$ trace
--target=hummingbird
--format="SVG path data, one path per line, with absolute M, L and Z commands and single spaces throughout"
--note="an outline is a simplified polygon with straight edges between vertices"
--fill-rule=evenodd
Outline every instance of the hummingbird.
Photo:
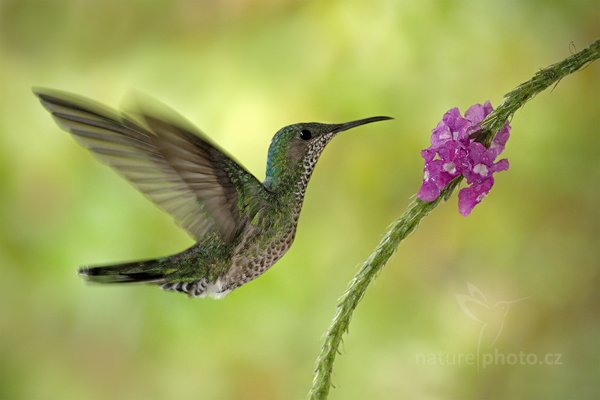
M 293 243 L 306 189 L 316 164 L 326 145 L 341 132 L 369 123 L 391 119 L 385 116 L 371 117 L 338 124 L 298 123 L 282 127 L 273 137 L 268 152 L 265 180 L 261 182 L 190 123 L 164 105 L 141 103 L 131 110 L 118 111 L 86 98 L 62 91 L 34 87 L 33 92 L 62 129 L 71 133 L 77 142 L 88 149 L 97 159 L 113 168 L 148 198 L 165 211 L 196 241 L 194 245 L 178 253 L 164 257 L 109 265 L 80 267 L 79 274 L 88 281 L 102 283 L 140 283 L 157 285 L 166 290 L 184 293 L 192 297 L 220 298 L 264 273 L 285 254 Z

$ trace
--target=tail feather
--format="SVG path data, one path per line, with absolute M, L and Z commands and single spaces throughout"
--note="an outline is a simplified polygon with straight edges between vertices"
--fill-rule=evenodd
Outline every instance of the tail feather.
M 138 283 L 158 285 L 164 290 L 181 292 L 191 297 L 205 297 L 222 298 L 233 289 L 225 287 L 225 282 L 221 277 L 213 281 L 209 280 L 208 276 L 202 275 L 197 258 L 190 256 L 190 249 L 172 256 L 156 259 L 101 266 L 86 266 L 79 269 L 79 275 L 86 281 L 103 284 L 113 284 Z
M 164 283 L 165 274 L 158 268 L 162 263 L 158 260 L 151 260 L 147 261 L 142 261 L 103 266 L 97 266 L 83 267 L 79 269 L 79 275 L 87 281 L 99 283 Z

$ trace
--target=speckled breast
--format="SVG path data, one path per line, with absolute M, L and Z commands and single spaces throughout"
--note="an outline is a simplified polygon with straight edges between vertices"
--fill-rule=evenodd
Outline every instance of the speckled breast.
M 235 255 L 232 260 L 232 267 L 224 278 L 223 291 L 230 291 L 256 278 L 262 274 L 281 258 L 291 246 L 295 236 L 295 223 L 284 233 L 279 235 L 266 243 L 261 238 L 262 235 L 259 229 L 251 229 L 245 236 L 236 250 Z

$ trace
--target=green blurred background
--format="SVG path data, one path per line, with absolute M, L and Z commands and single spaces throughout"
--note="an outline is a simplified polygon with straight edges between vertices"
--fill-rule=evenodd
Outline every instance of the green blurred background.
M 490 100 L 497 106 L 502 95 L 543 67 L 582 49 L 600 35 L 600 8 L 597 1 L 329 1 L 325 2 L 240 0 L 182 2 L 0 1 L 0 399 L 296 399 L 306 396 L 315 360 L 338 298 L 355 272 L 420 185 L 422 162 L 418 151 L 427 145 L 430 131 L 448 108 Z M 401 247 L 360 304 L 336 366 L 332 399 L 588 399 L 600 397 L 600 348 L 600 210 L 600 62 L 567 78 L 529 103 L 512 121 L 513 133 L 505 154 L 511 161 L 511 171 L 499 174 L 491 195 L 466 219 L 458 214 L 456 197 L 434 211 Z M 79 93 L 115 106 L 131 88 L 153 95 L 186 116 L 262 179 L 269 140 L 280 126 L 299 121 L 339 122 L 374 115 L 393 115 L 395 120 L 358 129 L 338 138 L 326 149 L 309 187 L 294 247 L 270 272 L 219 301 L 191 299 L 150 287 L 102 287 L 85 285 L 75 274 L 78 265 L 155 257 L 183 250 L 193 242 L 165 215 L 108 168 L 100 164 L 57 127 L 30 92 L 35 84 Z M 469 281 L 486 296 L 491 308 L 482 307 L 490 331 L 505 325 L 495 345 L 499 353 L 561 354 L 560 365 L 503 365 L 500 361 L 478 371 L 474 365 L 419 362 L 420 355 L 474 354 L 482 325 L 461 308 L 456 294 L 468 294 Z M 527 297 L 499 316 L 495 302 Z

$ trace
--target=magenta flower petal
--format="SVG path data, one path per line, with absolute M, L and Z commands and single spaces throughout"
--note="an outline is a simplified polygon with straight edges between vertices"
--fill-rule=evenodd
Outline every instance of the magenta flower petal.
M 510 136 L 510 126 L 507 121 L 503 129 L 498 132 L 494 138 L 490 146 L 490 150 L 497 156 L 503 151 L 504 151 L 505 145 L 508 140 Z
M 462 117 L 458 108 L 454 107 L 445 113 L 442 119 L 443 122 L 449 127 L 454 127 L 457 120 L 462 119 Z
M 485 117 L 486 115 L 484 107 L 480 104 L 475 104 L 467 109 L 465 113 L 465 118 L 471 122 L 471 124 L 476 125 L 480 123 Z
M 435 158 L 436 152 L 434 149 L 428 148 L 421 151 L 421 155 L 424 159 L 426 163 L 431 161 Z
M 446 113 L 441 121 L 447 126 L 451 133 L 451 140 L 463 140 L 468 139 L 467 131 L 471 124 L 468 120 L 462 117 L 458 108 L 453 108 Z
M 453 141 L 448 141 L 441 146 L 437 150 L 437 154 L 441 160 L 446 161 L 453 161 L 459 148 L 458 142 L 451 140 Z
M 480 124 L 493 110 L 490 102 L 486 101 L 485 105 L 478 104 L 472 105 L 465 113 L 465 118 L 470 122 L 471 126 L 469 130 L 469 134 L 470 134 L 478 130 Z
M 487 159 L 486 155 L 487 149 L 485 146 L 478 142 L 471 142 L 468 147 L 468 151 L 469 157 L 475 165 L 476 164 L 483 162 L 489 163 L 485 160 Z
M 459 201 L 458 205 L 460 214 L 464 216 L 468 216 L 476 205 L 480 203 L 487 195 L 491 189 L 494 183 L 494 179 L 490 177 L 490 178 L 483 181 L 484 182 L 474 184 L 468 187 L 464 188 L 460 190 L 458 195 Z
M 436 184 L 432 181 L 423 181 L 421 188 L 417 194 L 417 198 L 421 200 L 426 202 L 430 202 L 436 199 L 440 195 L 440 190 Z
M 464 216 L 468 216 L 471 212 L 474 207 L 480 202 L 476 200 L 478 196 L 472 187 L 468 187 L 460 190 L 458 196 L 458 206 L 460 214 Z
M 439 183 L 439 178 L 442 171 L 442 162 L 439 160 L 434 160 L 430 162 L 426 162 L 424 169 L 424 175 L 422 184 L 417 196 L 420 199 L 427 202 L 435 200 L 439 195 L 442 187 Z
M 497 172 L 504 171 L 509 169 L 509 163 L 507 159 L 501 159 L 492 166 L 492 170 L 493 172 Z
M 431 140 L 431 144 L 434 148 L 438 147 L 447 141 L 452 139 L 452 134 L 447 124 L 442 120 L 432 131 Z

